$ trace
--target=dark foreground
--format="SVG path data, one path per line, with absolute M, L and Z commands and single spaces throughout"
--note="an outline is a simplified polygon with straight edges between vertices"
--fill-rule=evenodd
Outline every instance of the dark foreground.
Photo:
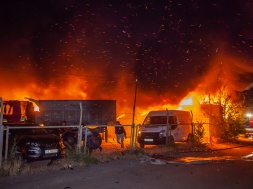
M 63 189 L 70 188 L 77 189 L 81 188 L 112 189 L 142 189 L 167 188 L 180 189 L 184 188 L 191 189 L 207 189 L 220 188 L 235 189 L 252 188 L 253 162 L 238 159 L 226 161 L 209 161 L 205 163 L 194 164 L 188 163 L 178 163 L 152 164 L 149 159 L 131 158 L 124 158 L 122 159 L 117 159 L 110 162 L 93 165 L 86 167 L 37 173 L 32 175 L 26 175 L 1 179 L 0 184 L 0 189 L 12 189 L 16 188 L 23 189 Z

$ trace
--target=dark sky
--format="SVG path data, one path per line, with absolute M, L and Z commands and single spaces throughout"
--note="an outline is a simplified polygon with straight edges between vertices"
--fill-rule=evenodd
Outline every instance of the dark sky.
M 189 92 L 198 89 L 200 85 L 203 93 L 212 92 L 220 85 L 227 85 L 230 90 L 243 91 L 251 88 L 253 81 L 253 2 L 249 0 L 158 0 L 137 0 L 133 1 L 121 0 L 108 1 L 92 0 L 10 0 L 0 2 L 0 22 L 1 26 L 0 35 L 0 61 L 1 85 L 7 85 L 12 93 L 19 82 L 24 86 L 31 87 L 40 91 L 51 87 L 63 89 L 70 86 L 69 81 L 73 81 L 72 85 L 88 94 L 87 98 L 102 98 L 106 92 L 108 98 L 121 98 L 121 91 L 125 99 L 133 98 L 134 82 L 138 77 L 138 92 L 143 95 L 144 103 L 156 103 L 162 98 L 171 103 L 177 103 Z M 38 91 L 32 94 L 37 98 L 43 98 Z M 78 77 L 83 83 L 74 86 Z

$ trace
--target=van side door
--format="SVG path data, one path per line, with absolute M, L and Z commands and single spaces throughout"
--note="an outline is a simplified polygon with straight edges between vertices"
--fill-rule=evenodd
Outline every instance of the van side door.
M 175 141 L 178 140 L 179 135 L 178 128 L 177 117 L 175 116 L 169 116 L 169 120 L 168 120 L 170 128 L 171 135 L 173 136 Z

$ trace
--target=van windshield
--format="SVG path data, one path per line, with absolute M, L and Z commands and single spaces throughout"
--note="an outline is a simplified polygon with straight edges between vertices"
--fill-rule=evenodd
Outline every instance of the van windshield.
M 167 124 L 167 116 L 150 116 L 146 118 L 143 124 L 145 125 L 158 124 Z M 174 116 L 168 116 L 168 123 L 171 124 L 176 124 L 177 122 L 177 118 Z

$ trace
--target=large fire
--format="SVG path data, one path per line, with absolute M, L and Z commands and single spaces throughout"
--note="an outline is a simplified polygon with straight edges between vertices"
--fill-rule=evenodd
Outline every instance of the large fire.
M 204 102 L 201 100 L 203 95 L 199 94 L 195 92 L 191 92 L 176 105 L 165 104 L 161 105 L 154 106 L 147 108 L 149 109 L 145 108 L 143 109 L 139 108 L 139 112 L 140 112 L 138 115 L 137 121 L 142 121 L 145 117 L 149 111 L 156 110 L 167 110 L 165 109 L 184 110 L 191 111 L 194 117 L 194 121 L 207 121 L 207 119 L 203 114 L 200 109 L 200 105 Z
M 150 88 L 150 93 L 143 92 L 139 86 L 135 92 L 135 79 L 131 79 L 128 74 L 123 72 L 115 74 L 109 79 L 104 77 L 101 70 L 102 68 L 95 69 L 91 68 L 90 71 L 87 71 L 87 75 L 82 75 L 74 74 L 74 71 L 62 76 L 59 71 L 54 74 L 51 73 L 46 82 L 38 79 L 37 75 L 28 75 L 24 72 L 16 73 L 15 78 L 11 72 L 1 73 L 2 80 L 0 80 L 0 85 L 2 86 L 1 97 L 5 100 L 24 100 L 24 97 L 38 99 L 75 100 L 79 99 L 82 100 L 99 100 L 117 100 L 117 116 L 122 123 L 128 124 L 132 122 L 134 102 L 134 96 L 136 92 L 136 99 L 135 124 L 141 124 L 147 113 L 151 110 L 179 109 L 192 111 L 195 120 L 202 120 L 207 119 L 201 115 L 199 108 L 201 101 L 208 101 L 208 94 L 214 94 L 218 91 L 220 86 L 227 84 L 227 92 L 233 94 L 232 92 L 236 89 L 244 90 L 252 83 L 247 82 L 243 79 L 244 89 L 236 87 L 239 82 L 237 74 L 233 79 L 233 74 L 234 72 L 228 69 L 228 65 L 233 68 L 238 69 L 236 73 L 241 74 L 245 71 L 247 71 L 247 65 L 239 66 L 239 60 L 228 58 L 224 56 L 224 57 L 217 59 L 213 65 L 205 75 L 203 75 L 202 80 L 197 81 L 192 91 L 185 91 L 179 95 L 172 91 L 168 91 L 168 95 L 164 94 L 160 95 Z M 175 100 L 174 103 L 171 99 L 172 94 Z M 237 78 L 236 83 L 232 82 Z M 189 82 L 187 79 L 185 83 Z M 93 76 L 88 76 L 92 74 Z

